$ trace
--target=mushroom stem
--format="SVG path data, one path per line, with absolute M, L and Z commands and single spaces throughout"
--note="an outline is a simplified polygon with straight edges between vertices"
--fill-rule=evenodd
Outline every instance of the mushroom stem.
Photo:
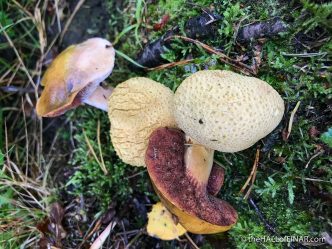
M 213 164 L 214 150 L 207 148 L 200 144 L 189 138 L 187 143 L 188 147 L 186 149 L 184 158 L 186 169 L 189 175 L 190 175 L 199 183 L 205 186 L 207 185 Z
M 100 86 L 97 86 L 96 90 L 86 99 L 83 100 L 84 103 L 92 106 L 102 110 L 104 111 L 108 111 L 108 100 L 113 91 L 113 88 L 104 88 Z

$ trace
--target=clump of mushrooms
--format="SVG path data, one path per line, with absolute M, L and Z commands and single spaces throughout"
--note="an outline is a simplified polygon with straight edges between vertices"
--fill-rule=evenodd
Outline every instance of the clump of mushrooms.
M 134 166 L 146 166 L 153 185 L 162 202 L 172 214 L 176 216 L 180 224 L 189 232 L 206 234 L 227 231 L 237 222 L 237 212 L 230 204 L 215 197 L 223 183 L 224 172 L 222 168 L 213 164 L 214 150 L 225 152 L 234 152 L 246 149 L 271 132 L 281 120 L 284 110 L 283 100 L 275 90 L 265 82 L 256 78 L 244 76 L 228 71 L 212 70 L 200 71 L 185 79 L 174 94 L 171 90 L 159 83 L 144 77 L 136 77 L 119 84 L 113 91 L 101 88 L 99 84 L 111 73 L 114 63 L 114 49 L 108 41 L 100 38 L 93 38 L 81 44 L 70 47 L 60 54 L 45 73 L 42 82 L 45 88 L 37 104 L 37 114 L 41 116 L 56 116 L 83 103 L 88 103 L 108 112 L 111 125 L 111 139 L 117 154 L 123 161 Z
M 174 150 L 179 160 L 184 159 L 184 154 L 177 150 L 177 144 L 169 142 L 170 137 L 165 137 L 155 136 L 157 141 L 161 143 L 160 148 L 150 147 L 147 143 L 154 144 L 153 136 L 159 131 L 171 129 L 184 135 L 185 134 L 176 129 L 177 125 L 173 115 L 174 95 L 172 91 L 163 85 L 159 83 L 149 79 L 141 77 L 136 77 L 119 84 L 114 90 L 109 100 L 109 119 L 111 123 L 111 139 L 114 147 L 119 157 L 125 162 L 134 166 L 147 166 L 152 182 L 156 184 L 164 179 L 155 179 L 151 170 L 156 163 L 150 161 L 149 153 L 152 153 L 152 157 L 162 151 L 162 155 L 165 163 L 172 155 Z M 196 177 L 205 181 L 205 192 L 209 192 L 210 196 L 218 193 L 223 183 L 224 172 L 222 168 L 216 165 L 212 168 L 213 159 L 213 155 L 200 147 L 192 147 L 187 150 L 186 159 Z M 232 220 L 231 224 L 234 224 L 236 220 L 236 211 L 226 202 L 220 201 L 223 205 L 218 208 L 224 218 L 229 212 Z M 179 187 L 178 181 L 182 177 L 174 167 L 169 172 L 167 166 L 163 165 L 165 175 L 173 175 L 174 183 L 174 187 Z M 181 217 L 168 206 L 166 205 L 172 213 L 179 217 L 179 223 L 191 232 L 195 232 L 193 226 L 189 228 L 183 222 L 183 214 Z M 173 198 L 181 198 L 188 193 L 185 189 L 179 188 L 180 193 Z M 187 182 L 188 186 L 194 193 L 197 189 L 194 182 Z M 210 226 L 208 231 L 200 229 L 196 232 L 214 233 L 218 230 L 211 230 Z M 207 163 L 209 163 L 209 172 L 203 175 Z M 206 199 L 200 197 L 194 202 L 204 202 Z M 155 188 L 161 198 L 164 191 L 158 192 L 158 188 Z M 177 162 L 176 167 L 180 168 L 184 165 Z M 190 221 L 194 223 L 195 217 L 189 217 Z M 167 199 L 162 199 L 164 204 Z M 200 222 L 200 226 L 204 222 Z
M 237 220 L 237 212 L 226 202 L 218 199 L 208 194 L 207 185 L 213 163 L 213 156 L 214 150 L 229 152 L 239 151 L 249 147 L 272 131 L 281 120 L 284 110 L 283 101 L 277 92 L 265 82 L 255 78 L 243 76 L 227 71 L 211 71 L 207 70 L 195 73 L 183 81 L 175 93 L 173 111 L 179 129 L 161 128 L 154 131 L 150 137 L 146 157 L 146 163 L 150 177 L 156 191 L 167 208 L 178 217 L 179 221 L 189 232 L 202 234 L 222 232 L 231 228 Z

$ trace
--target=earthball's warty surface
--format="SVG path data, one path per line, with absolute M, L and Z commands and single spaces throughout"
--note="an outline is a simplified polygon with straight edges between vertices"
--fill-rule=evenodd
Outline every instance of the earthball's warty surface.
M 118 85 L 114 90 L 109 99 L 109 117 L 111 125 L 111 140 L 117 154 L 124 162 L 134 166 L 145 166 L 144 158 L 150 134 L 156 129 L 160 127 L 176 127 L 176 123 L 172 113 L 172 109 L 174 94 L 170 89 L 159 83 L 150 79 L 142 77 L 136 77 L 128 80 Z
M 284 103 L 280 95 L 267 83 L 257 78 L 239 75 L 230 71 L 212 70 L 206 70 L 197 72 L 184 80 L 178 88 L 174 97 L 174 113 L 178 126 L 188 135 L 202 144 L 212 149 L 224 152 L 234 152 L 243 150 L 249 147 L 268 134 L 276 127 L 281 120 L 284 112 Z

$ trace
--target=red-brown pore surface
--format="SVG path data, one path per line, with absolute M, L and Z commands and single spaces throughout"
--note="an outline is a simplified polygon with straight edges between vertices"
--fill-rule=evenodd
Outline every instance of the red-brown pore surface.
M 185 144 L 185 134 L 181 131 L 177 129 L 163 128 L 159 128 L 151 134 L 149 141 L 145 159 L 146 165 L 151 179 L 157 189 L 171 202 L 176 206 L 190 214 L 195 216 L 209 223 L 221 226 L 227 226 L 235 223 L 237 219 L 237 213 L 233 207 L 228 203 L 212 196 L 207 193 L 206 184 L 200 184 L 194 179 L 187 174 L 184 162 Z
M 221 188 L 223 184 L 224 180 L 224 169 L 216 164 L 213 164 L 210 175 L 208 180 L 207 187 L 207 192 L 212 195 L 214 196 L 217 195 Z

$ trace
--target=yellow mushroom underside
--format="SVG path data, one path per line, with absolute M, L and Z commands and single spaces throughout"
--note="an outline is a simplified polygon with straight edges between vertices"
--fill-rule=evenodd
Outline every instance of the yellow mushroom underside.
M 158 239 L 167 240 L 171 240 L 176 239 L 180 236 L 184 234 L 186 231 L 181 224 L 177 223 L 177 225 L 174 220 L 172 215 L 161 202 L 157 202 L 159 203 L 154 204 L 152 208 L 151 212 L 148 213 L 148 218 L 147 231 L 150 236 L 160 238 Z

